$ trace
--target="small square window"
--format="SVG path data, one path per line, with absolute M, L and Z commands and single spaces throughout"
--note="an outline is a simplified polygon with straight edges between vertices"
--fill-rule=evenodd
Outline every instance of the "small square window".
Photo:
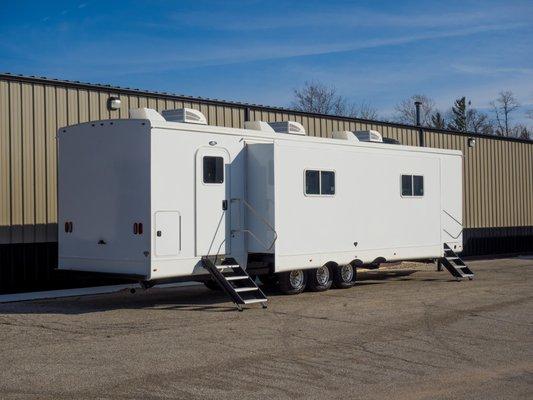
M 402 196 L 412 196 L 413 194 L 412 175 L 402 175 L 401 178 L 401 190 Z
M 330 171 L 321 171 L 321 194 L 326 195 L 334 195 L 335 193 L 335 173 Z
M 423 176 L 415 176 L 417 175 L 413 176 L 413 190 L 414 196 L 423 196 L 424 194 L 424 180 Z
M 224 161 L 222 157 L 204 156 L 203 159 L 203 182 L 206 183 L 219 184 L 223 183 L 224 179 Z
M 307 170 L 305 173 L 305 193 L 308 194 L 316 195 L 320 194 L 320 180 L 319 171 L 313 170 Z

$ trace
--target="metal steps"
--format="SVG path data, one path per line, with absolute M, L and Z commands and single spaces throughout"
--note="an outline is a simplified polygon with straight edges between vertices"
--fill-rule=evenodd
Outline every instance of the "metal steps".
M 243 310 L 242 306 L 248 304 L 261 303 L 263 308 L 267 308 L 267 299 L 265 295 L 243 268 L 232 258 L 224 259 L 229 264 L 216 265 L 211 258 L 204 256 L 202 259 L 203 266 L 208 270 L 212 277 L 233 301 L 236 305 L 239 311 Z
M 458 280 L 465 278 L 472 280 L 474 276 L 474 274 L 459 256 L 444 242 L 444 257 L 439 259 L 440 263 Z

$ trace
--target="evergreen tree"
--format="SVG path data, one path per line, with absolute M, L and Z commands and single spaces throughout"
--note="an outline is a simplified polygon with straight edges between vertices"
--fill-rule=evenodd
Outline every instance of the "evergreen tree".
M 457 131 L 464 132 L 467 130 L 467 106 L 465 96 L 455 100 L 454 104 L 452 108 L 452 114 L 451 123 L 449 124 L 449 128 Z
M 438 129 L 445 129 L 446 127 L 446 122 L 443 116 L 440 111 L 436 110 L 431 116 L 431 126 Z

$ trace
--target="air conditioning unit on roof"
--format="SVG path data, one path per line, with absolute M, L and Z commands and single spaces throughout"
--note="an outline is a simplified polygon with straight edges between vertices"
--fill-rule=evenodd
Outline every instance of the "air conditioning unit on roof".
M 364 131 L 355 131 L 354 134 L 360 142 L 377 142 L 382 143 L 383 141 L 382 136 L 378 131 L 372 130 L 368 130 Z
M 284 121 L 282 122 L 270 122 L 269 125 L 273 128 L 275 132 L 282 133 L 294 134 L 299 135 L 305 135 L 306 133 L 305 129 L 300 123 L 293 121 Z
M 349 131 L 333 131 L 332 134 L 332 138 L 334 139 L 338 139 L 345 140 L 353 142 L 359 142 L 358 138 L 357 138 L 353 132 Z
M 162 111 L 162 115 L 167 121 L 176 122 L 189 123 L 207 125 L 207 120 L 203 113 L 198 110 L 189 108 L 182 108 L 180 109 L 170 110 L 166 110 Z
M 259 131 L 271 133 L 275 133 L 275 132 L 272 128 L 267 122 L 261 121 L 245 121 L 244 124 L 244 128 L 246 129 Z

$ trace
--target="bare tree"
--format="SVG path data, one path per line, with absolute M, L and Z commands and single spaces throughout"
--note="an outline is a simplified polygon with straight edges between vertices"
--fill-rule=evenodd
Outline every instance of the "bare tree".
M 509 91 L 502 91 L 496 100 L 490 103 L 494 113 L 496 126 L 496 134 L 502 136 L 511 136 L 513 132 L 510 125 L 511 118 L 511 114 L 519 108 L 520 104 L 514 96 L 513 92 Z
M 430 98 L 424 95 L 417 94 L 412 96 L 409 98 L 402 101 L 396 105 L 394 119 L 398 122 L 412 125 L 416 124 L 416 113 L 415 102 L 417 101 L 421 103 L 421 124 L 427 126 L 431 126 L 431 120 L 435 107 L 435 102 Z
M 519 124 L 512 128 L 512 134 L 518 138 L 523 139 L 533 139 L 533 132 L 530 131 L 527 126 L 522 124 Z
M 485 134 L 493 134 L 493 129 L 489 119 L 488 115 L 479 111 L 474 108 L 469 108 L 466 113 L 466 125 L 467 131 L 476 133 Z
M 378 116 L 377 110 L 370 104 L 364 101 L 358 104 L 352 104 L 349 111 L 347 116 L 364 119 L 373 120 L 377 120 Z
M 328 114 L 366 119 L 375 119 L 378 117 L 376 109 L 366 102 L 362 102 L 359 104 L 350 103 L 346 97 L 339 95 L 335 87 L 325 85 L 319 82 L 314 81 L 312 82 L 306 82 L 302 88 L 298 89 L 294 89 L 294 99 L 291 105 L 294 109 L 301 111 L 324 114 Z

